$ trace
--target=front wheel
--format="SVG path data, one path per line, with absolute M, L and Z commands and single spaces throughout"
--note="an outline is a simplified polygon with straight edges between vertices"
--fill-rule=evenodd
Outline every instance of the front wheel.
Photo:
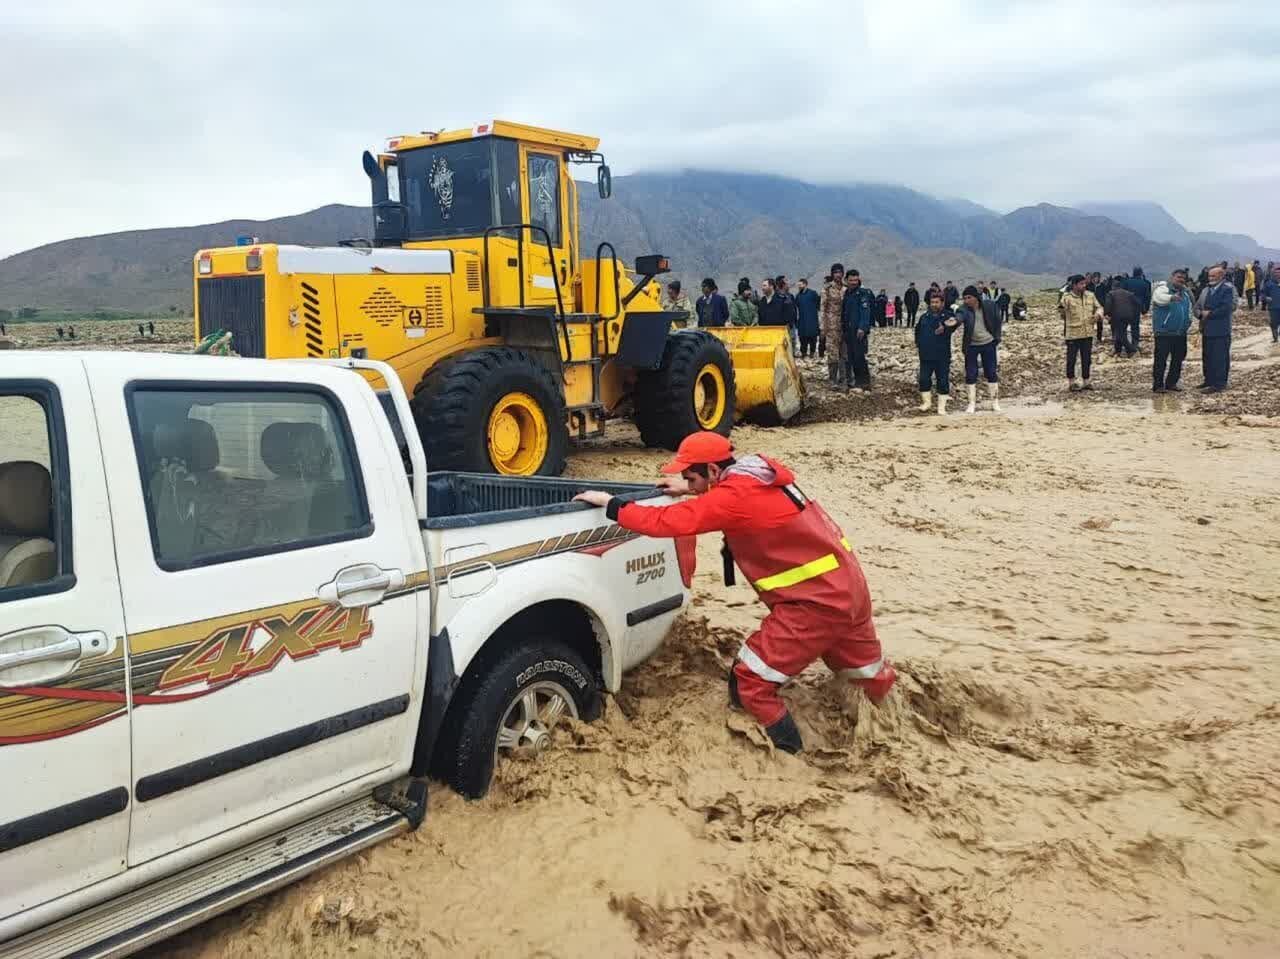
M 431 469 L 522 476 L 556 476 L 564 471 L 568 442 L 564 397 L 551 373 L 525 352 L 503 347 L 481 349 L 450 360 L 429 372 L 416 389 L 411 404 Z
M 600 685 L 592 669 L 569 646 L 548 636 L 531 638 L 498 653 L 489 661 L 480 661 L 475 675 L 460 688 L 450 708 L 436 753 L 434 773 L 467 799 L 479 799 L 488 792 L 496 762 L 516 756 L 535 757 L 550 747 L 556 726 L 566 718 L 593 721 L 601 712 Z
M 669 335 L 660 369 L 640 374 L 636 387 L 635 420 L 645 446 L 675 450 L 684 438 L 694 432 L 711 431 L 728 436 L 733 426 L 736 402 L 735 378 L 731 358 L 724 344 L 711 334 L 700 331 L 684 331 Z

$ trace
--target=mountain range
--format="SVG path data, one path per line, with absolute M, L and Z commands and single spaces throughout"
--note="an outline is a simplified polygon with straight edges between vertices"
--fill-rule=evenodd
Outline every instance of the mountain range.
M 1085 203 L 1076 205 L 1082 212 L 1105 217 L 1133 229 L 1149 239 L 1179 246 L 1198 254 L 1197 259 L 1205 263 L 1226 259 L 1232 262 L 1257 259 L 1264 263 L 1280 259 L 1280 250 L 1264 247 L 1249 235 L 1206 231 L 1190 232 L 1160 205 L 1152 202 L 1134 202 L 1130 203 Z
M 1197 265 L 1220 259 L 1280 259 L 1280 252 L 1264 250 L 1249 236 L 1189 232 L 1157 204 L 1082 204 L 1079 209 L 1040 204 L 1001 215 L 962 198 L 937 198 L 900 186 L 872 184 L 821 186 L 776 176 L 705 171 L 636 174 L 615 179 L 612 199 L 600 201 L 592 186 L 582 185 L 582 250 L 589 256 L 601 240 L 609 239 L 625 261 L 648 251 L 666 254 L 689 288 L 708 275 L 729 291 L 739 276 L 810 276 L 817 282 L 833 260 L 858 267 L 871 287 L 899 288 L 909 281 L 993 279 L 1015 290 L 1060 284 L 1063 275 L 1095 269 L 1115 273 L 1140 263 L 1152 276 L 1177 265 Z M 0 259 L 0 308 L 157 311 L 191 309 L 191 257 L 198 248 L 231 244 L 237 235 L 252 234 L 270 241 L 320 245 L 369 234 L 372 219 L 367 208 L 331 204 L 299 215 L 264 221 L 244 219 L 197 226 L 132 231 L 60 241 Z

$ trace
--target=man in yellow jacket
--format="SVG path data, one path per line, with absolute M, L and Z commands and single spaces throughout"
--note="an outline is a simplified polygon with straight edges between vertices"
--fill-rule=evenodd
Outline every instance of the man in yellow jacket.
M 1064 294 L 1058 308 L 1064 324 L 1064 338 L 1067 350 L 1066 365 L 1067 387 L 1070 392 L 1093 389 L 1090 380 L 1094 326 L 1103 315 L 1103 310 L 1094 293 L 1086 288 L 1088 278 L 1076 273 L 1068 279 L 1068 289 Z M 1078 382 L 1075 375 L 1077 358 L 1080 360 L 1083 383 Z
M 1252 311 L 1254 307 L 1255 296 L 1259 281 L 1253 264 L 1247 262 L 1245 269 L 1244 291 L 1247 301 L 1247 308 Z

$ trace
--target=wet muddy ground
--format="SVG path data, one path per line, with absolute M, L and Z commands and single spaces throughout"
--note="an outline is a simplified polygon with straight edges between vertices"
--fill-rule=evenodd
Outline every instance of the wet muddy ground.
M 786 693 L 809 747 L 799 758 L 771 752 L 755 726 L 726 708 L 725 670 L 761 613 L 748 587 L 720 584 L 715 538 L 704 537 L 692 605 L 662 654 L 630 675 L 600 723 L 566 732 L 542 761 L 507 765 L 489 798 L 471 804 L 438 787 L 424 828 L 185 936 L 173 954 L 184 957 L 463 955 L 468 956 L 1271 956 L 1280 933 L 1280 705 L 1280 548 L 1277 543 L 1280 424 L 1250 427 L 1198 417 L 1118 417 L 1073 410 L 1051 418 L 966 417 L 739 431 L 741 448 L 768 450 L 795 466 L 807 491 L 827 505 L 853 538 L 875 596 L 878 628 L 903 682 L 882 712 L 832 686 L 818 665 Z M 661 454 L 612 448 L 574 458 L 576 476 L 652 476 Z
M 1212 402 L 1184 393 L 1176 410 L 1153 408 L 1144 360 L 1100 363 L 1096 396 L 1067 395 L 1057 381 L 1061 349 L 1046 318 L 1011 333 L 1004 359 L 1006 414 L 919 415 L 905 331 L 878 333 L 872 356 L 881 369 L 871 398 L 816 389 L 807 422 L 782 429 L 739 428 L 738 449 L 766 451 L 789 463 L 852 538 L 871 585 L 881 637 L 903 680 L 886 709 L 876 711 L 811 668 L 786 693 L 809 747 L 799 758 L 773 753 L 754 725 L 726 708 L 725 671 L 763 611 L 748 587 L 722 585 L 715 537 L 703 537 L 692 603 L 664 650 L 628 677 L 600 723 L 560 731 L 555 749 L 535 762 L 505 764 L 490 797 L 472 804 L 437 786 L 424 827 L 191 932 L 151 954 L 203 959 L 273 956 L 981 956 L 1272 957 L 1280 934 L 1280 419 L 1264 417 L 1275 388 L 1245 384 L 1275 372 L 1270 346 L 1237 332 L 1238 388 Z M 625 429 L 569 460 L 572 476 L 644 479 L 665 459 Z

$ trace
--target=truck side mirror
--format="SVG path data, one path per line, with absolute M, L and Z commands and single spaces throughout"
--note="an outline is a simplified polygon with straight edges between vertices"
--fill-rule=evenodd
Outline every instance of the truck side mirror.
M 611 171 L 608 165 L 602 163 L 598 169 L 597 174 L 597 182 L 599 197 L 602 199 L 608 199 L 612 193 L 612 178 Z

